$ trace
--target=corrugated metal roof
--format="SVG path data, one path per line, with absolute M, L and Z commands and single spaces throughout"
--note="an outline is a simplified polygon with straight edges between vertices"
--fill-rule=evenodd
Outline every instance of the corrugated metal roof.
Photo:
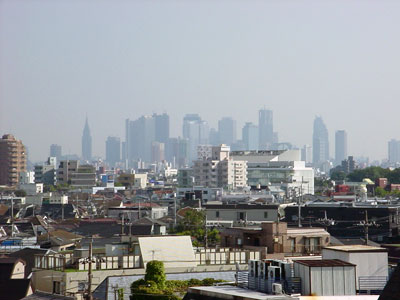
M 337 246 L 330 246 L 324 247 L 324 249 L 331 250 L 347 252 L 387 252 L 387 249 L 380 247 L 376 247 L 364 245 L 339 245 Z
M 354 266 L 356 265 L 337 259 L 324 259 L 320 260 L 296 260 L 295 263 L 299 263 L 310 267 L 327 267 L 346 266 Z

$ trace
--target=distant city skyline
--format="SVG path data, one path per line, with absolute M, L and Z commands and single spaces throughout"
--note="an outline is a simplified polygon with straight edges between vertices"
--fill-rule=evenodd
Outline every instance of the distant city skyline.
M 2 0 L 0 7 L 0 132 L 13 134 L 26 144 L 31 161 L 46 161 L 50 144 L 60 144 L 64 154 L 81 154 L 82 125 L 88 115 L 92 138 L 92 155 L 105 157 L 105 142 L 108 136 L 117 136 L 124 140 L 125 119 L 135 120 L 141 116 L 167 112 L 170 118 L 170 137 L 181 136 L 182 118 L 189 113 L 197 113 L 214 129 L 218 129 L 218 121 L 223 117 L 231 117 L 236 120 L 238 134 L 246 122 L 258 123 L 258 110 L 264 107 L 273 111 L 274 132 L 278 132 L 280 141 L 289 142 L 301 148 L 312 143 L 313 118 L 317 115 L 322 116 L 329 132 L 331 157 L 334 152 L 334 132 L 343 128 L 349 135 L 348 155 L 371 157 L 369 161 L 387 159 L 387 141 L 400 138 L 397 114 L 400 91 L 397 81 L 400 64 L 398 57 L 400 44 L 395 37 L 400 35 L 399 2 L 385 1 L 336 1 L 326 2 L 304 1 L 200 1 L 132 1 L 25 1 Z M 391 107 L 379 113 L 378 108 Z

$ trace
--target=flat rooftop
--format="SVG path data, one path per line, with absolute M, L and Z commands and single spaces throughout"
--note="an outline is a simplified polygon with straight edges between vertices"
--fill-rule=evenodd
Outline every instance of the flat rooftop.
M 205 287 L 192 287 L 188 289 L 188 293 L 192 294 L 203 295 L 205 298 L 220 299 L 249 300 L 255 299 L 260 300 L 298 300 L 298 297 L 293 297 L 285 295 L 270 295 L 263 293 L 243 288 L 232 286 L 209 286 Z
M 337 251 L 348 252 L 387 252 L 387 249 L 381 247 L 377 247 L 365 245 L 339 245 L 337 246 L 329 246 L 322 248 L 324 249 Z
M 296 260 L 295 262 L 300 264 L 305 265 L 309 267 L 330 267 L 349 266 L 354 266 L 356 265 L 337 259 L 322 259 L 320 260 Z

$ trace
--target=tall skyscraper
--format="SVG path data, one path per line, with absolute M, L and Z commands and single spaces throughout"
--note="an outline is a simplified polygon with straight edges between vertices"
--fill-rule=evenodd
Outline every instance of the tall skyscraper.
M 202 120 L 198 114 L 186 114 L 183 120 L 183 137 L 189 140 L 189 162 L 190 162 L 197 158 L 197 149 L 198 145 L 203 145 L 209 143 L 209 127 L 207 122 Z
M 189 154 L 189 143 L 188 139 L 186 139 L 178 137 L 179 138 L 170 138 L 169 141 L 166 146 L 165 152 L 167 161 L 172 162 L 174 167 L 179 168 L 187 166 L 189 162 L 188 160 Z
M 347 132 L 344 130 L 337 130 L 335 134 L 335 165 L 341 165 L 342 161 L 346 159 L 348 155 L 347 154 Z
M 398 140 L 393 139 L 388 142 L 388 159 L 389 163 L 393 164 L 398 163 L 400 162 L 400 141 Z
M 155 141 L 166 144 L 167 143 L 170 136 L 169 119 L 169 115 L 165 113 L 161 114 L 162 115 L 152 114 L 155 119 Z
M 52 144 L 50 147 L 50 157 L 56 157 L 56 158 L 58 162 L 61 161 L 62 152 L 62 148 L 61 146 L 56 144 Z
M 304 145 L 302 149 L 301 150 L 301 160 L 306 162 L 307 164 L 311 164 L 312 162 L 312 146 L 308 145 Z
M 128 119 L 126 121 L 126 131 L 125 150 L 126 158 L 129 164 L 132 165 L 134 161 L 141 160 L 145 162 L 152 162 L 152 146 L 153 142 L 168 143 L 169 139 L 169 116 L 165 113 L 161 115 L 154 114 L 142 116 L 136 120 L 132 121 Z
M 19 181 L 19 173 L 26 171 L 27 162 L 26 151 L 25 147 L 20 140 L 16 140 L 14 136 L 10 134 L 4 134 L 0 140 L 0 185 L 16 186 Z
M 235 143 L 237 139 L 236 136 L 237 125 L 235 120 L 230 117 L 225 117 L 220 120 L 219 120 L 218 124 L 219 144 L 225 144 L 231 146 Z
M 272 144 L 274 142 L 273 121 L 273 110 L 261 109 L 259 112 L 259 149 L 264 150 L 268 149 Z
M 258 150 L 258 146 L 259 146 L 258 142 L 259 138 L 259 134 L 258 127 L 252 123 L 250 122 L 246 122 L 242 130 L 242 139 L 245 146 L 245 150 Z
M 316 117 L 314 121 L 313 132 L 313 160 L 314 168 L 320 164 L 329 160 L 329 140 L 328 131 L 321 117 Z
M 106 141 L 106 161 L 111 167 L 115 167 L 115 164 L 121 160 L 121 145 L 120 138 L 116 137 L 109 136 Z
M 90 161 L 92 158 L 92 139 L 88 122 L 88 119 L 86 118 L 85 124 L 82 137 L 82 159 L 86 161 Z

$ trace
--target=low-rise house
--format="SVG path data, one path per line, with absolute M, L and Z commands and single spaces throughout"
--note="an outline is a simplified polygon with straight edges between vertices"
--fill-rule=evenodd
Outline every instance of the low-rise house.
M 260 227 L 236 227 L 224 229 L 221 233 L 221 247 L 235 247 L 247 249 L 263 249 L 264 255 L 273 254 L 281 254 L 281 256 L 305 255 L 310 254 L 320 254 L 323 246 L 328 246 L 330 241 L 330 235 L 322 228 L 293 228 L 287 227 L 287 223 L 281 222 L 262 222 Z
M 0 258 L 0 299 L 14 300 L 18 300 L 33 293 L 32 290 L 30 280 L 25 278 L 25 268 L 26 262 L 18 258 L 12 257 L 6 257 L 4 258 Z
M 41 247 L 42 248 L 52 249 L 54 251 L 62 251 L 75 248 L 76 244 L 80 242 L 83 236 L 63 230 L 55 230 L 38 236 L 37 240 Z
M 206 210 L 207 222 L 211 222 L 216 225 L 219 222 L 223 223 L 227 221 L 233 221 L 233 226 L 240 226 L 252 224 L 259 224 L 262 222 L 271 221 L 276 223 L 279 219 L 279 215 L 278 211 L 279 205 L 277 204 L 270 204 L 266 205 L 262 204 L 209 204 L 203 206 Z

